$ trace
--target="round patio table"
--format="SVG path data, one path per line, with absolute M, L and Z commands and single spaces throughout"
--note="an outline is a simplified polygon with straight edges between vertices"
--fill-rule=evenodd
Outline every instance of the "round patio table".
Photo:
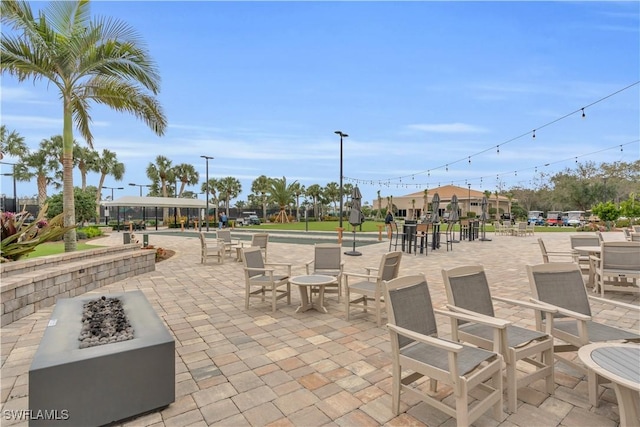
M 620 427 L 640 425 L 640 345 L 627 343 L 594 343 L 580 347 L 578 354 L 580 359 L 588 369 L 589 381 L 596 381 L 598 376 L 602 377 L 612 382 L 617 397 L 620 416 Z M 597 396 L 590 396 L 590 402 L 597 407 Z
M 299 287 L 301 298 L 301 305 L 296 310 L 296 312 L 304 312 L 313 309 L 326 313 L 328 312 L 324 305 L 324 294 L 325 286 L 336 282 L 336 277 L 323 275 L 313 274 L 315 275 L 304 275 L 291 277 L 289 281 L 290 283 Z M 313 302 L 309 296 L 309 288 L 317 287 L 319 288 L 317 301 Z

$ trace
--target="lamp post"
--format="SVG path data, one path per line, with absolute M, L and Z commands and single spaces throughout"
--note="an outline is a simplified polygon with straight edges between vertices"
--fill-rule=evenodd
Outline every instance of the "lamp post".
M 130 186 L 135 186 L 139 187 L 139 193 L 141 198 L 142 196 L 142 188 L 145 187 L 149 188 L 152 186 L 148 184 L 144 185 L 132 183 L 127 184 Z
M 127 185 L 131 186 L 135 186 L 139 187 L 139 193 L 141 198 L 143 196 L 142 191 L 142 187 L 150 188 L 153 186 L 149 184 L 142 184 L 130 183 Z M 146 206 L 142 206 L 142 215 L 143 223 L 146 223 Z
M 472 212 L 471 211 L 471 200 L 470 191 L 471 185 L 469 182 L 468 187 L 468 213 Z
M 115 200 L 114 199 L 114 190 L 122 190 L 125 188 L 123 187 L 114 187 L 102 186 L 103 189 L 110 189 L 111 191 L 111 201 Z
M 206 192 L 206 214 L 205 212 L 206 220 L 206 227 L 207 233 L 209 230 L 209 161 L 210 159 L 214 159 L 214 157 L 210 156 L 201 155 L 200 157 L 205 159 L 206 161 L 206 186 L 205 184 Z
M 342 228 L 343 224 L 342 212 L 343 208 L 343 138 L 349 137 L 349 135 L 338 130 L 334 132 L 340 136 L 340 168 L 339 191 L 340 202 L 339 213 L 339 227 Z
M 102 186 L 103 189 L 110 189 L 111 191 L 111 199 L 112 203 L 114 199 L 114 190 L 122 190 L 125 188 L 123 187 L 116 187 Z M 105 224 L 108 224 L 108 221 L 109 215 L 105 215 Z M 118 226 L 118 230 L 119 232 L 119 228 Z

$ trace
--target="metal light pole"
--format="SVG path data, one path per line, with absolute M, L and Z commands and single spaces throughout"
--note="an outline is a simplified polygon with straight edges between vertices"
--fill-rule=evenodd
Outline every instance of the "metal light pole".
M 149 184 L 140 184 L 130 183 L 127 185 L 131 186 L 135 186 L 139 187 L 139 193 L 141 198 L 143 196 L 142 192 L 142 188 L 145 187 L 150 188 L 153 186 Z M 146 208 L 144 205 L 142 208 L 143 223 L 146 223 Z
M 110 189 L 111 191 L 111 200 L 113 203 L 114 199 L 114 190 L 122 190 L 125 188 L 123 187 L 116 187 L 102 186 L 103 189 Z M 106 218 L 110 217 L 107 215 L 105 215 L 105 220 L 107 225 L 108 224 L 108 220 Z M 119 221 L 119 214 L 118 216 L 118 223 Z M 119 210 L 119 207 L 116 209 Z M 119 232 L 119 228 L 118 226 L 118 230 Z
M 471 185 L 469 182 L 468 187 L 468 213 L 471 212 L 471 200 L 470 191 Z
M 339 213 L 339 227 L 342 228 L 343 224 L 342 212 L 343 210 L 343 138 L 349 137 L 349 135 L 340 131 L 333 132 L 340 136 L 340 168 L 339 191 L 340 202 Z
M 130 186 L 138 186 L 139 188 L 140 193 L 139 193 L 141 198 L 143 196 L 142 192 L 142 188 L 145 187 L 149 188 L 152 186 L 148 184 L 144 185 L 132 183 L 127 184 Z
M 209 230 L 209 165 L 209 161 L 210 159 L 214 159 L 214 157 L 210 156 L 201 155 L 200 157 L 206 159 L 206 214 L 205 212 L 206 220 L 206 227 L 207 233 Z

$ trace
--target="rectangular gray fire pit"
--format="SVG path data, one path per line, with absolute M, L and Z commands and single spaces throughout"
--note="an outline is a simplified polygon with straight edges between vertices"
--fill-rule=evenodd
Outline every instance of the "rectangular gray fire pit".
M 134 338 L 130 340 L 81 349 L 79 345 L 83 303 L 99 298 L 102 294 L 89 297 L 62 299 L 57 302 L 29 371 L 29 408 L 31 412 L 30 426 L 98 426 L 125 419 L 169 405 L 175 400 L 175 341 L 140 290 L 118 294 L 103 294 L 109 297 L 121 298 L 126 315 L 134 329 Z

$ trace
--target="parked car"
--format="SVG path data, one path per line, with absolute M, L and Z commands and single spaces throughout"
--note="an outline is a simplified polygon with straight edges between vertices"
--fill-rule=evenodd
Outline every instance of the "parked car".
M 259 218 L 255 212 L 246 212 L 242 214 L 242 216 L 237 218 L 234 225 L 239 226 L 258 225 L 261 223 Z

